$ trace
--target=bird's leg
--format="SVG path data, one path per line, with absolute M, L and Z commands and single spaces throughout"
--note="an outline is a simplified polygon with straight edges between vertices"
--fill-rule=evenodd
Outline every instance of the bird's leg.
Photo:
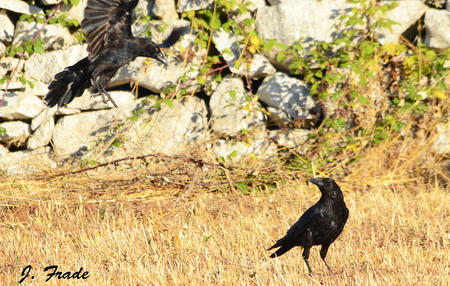
M 330 245 L 328 244 L 323 244 L 320 251 L 320 255 L 325 264 L 330 272 L 332 272 L 332 271 L 325 259 L 325 258 L 327 254 L 328 249 Z
M 331 268 L 330 267 L 326 261 L 325 258 L 322 258 L 322 259 L 330 272 L 332 272 Z
M 103 86 L 99 84 L 97 80 L 93 80 L 94 83 L 103 100 L 104 103 L 106 104 L 108 100 L 112 103 L 114 107 L 118 108 L 117 104 L 115 102 L 110 95 L 103 87 Z M 106 94 L 106 98 L 105 96 Z
M 306 264 L 310 275 L 312 276 L 313 274 L 308 260 L 310 252 L 310 247 L 305 247 L 303 251 L 303 258 Z

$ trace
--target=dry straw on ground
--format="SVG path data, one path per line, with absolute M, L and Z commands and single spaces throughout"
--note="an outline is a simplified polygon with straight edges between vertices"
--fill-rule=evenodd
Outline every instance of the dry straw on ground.
M 194 158 L 150 156 L 145 160 L 129 160 L 99 168 L 70 174 L 70 170 L 61 169 L 32 178 L 0 177 L 0 285 L 17 285 L 25 266 L 31 265 L 34 279 L 26 278 L 25 283 L 32 285 L 231 285 L 448 285 L 450 274 L 449 242 L 450 202 L 448 167 L 429 150 L 437 135 L 431 132 L 440 120 L 436 119 L 423 131 L 427 136 L 412 135 L 409 127 L 402 134 L 373 147 L 356 150 L 363 158 L 349 166 L 345 149 L 332 167 L 315 171 L 317 175 L 332 175 L 342 187 L 350 216 L 343 233 L 331 247 L 327 259 L 334 272 L 329 272 L 321 260 L 317 246 L 312 249 L 310 263 L 315 275 L 310 277 L 301 256 L 301 249 L 295 249 L 272 261 L 266 248 L 273 244 L 320 195 L 316 187 L 305 184 L 308 170 L 289 168 L 281 164 L 254 161 L 237 167 L 210 164 Z M 51 265 L 58 265 L 60 271 L 89 271 L 89 278 L 83 281 L 47 279 L 43 269 Z
M 295 249 L 278 259 L 270 260 L 266 249 L 294 223 L 302 212 L 320 197 L 316 187 L 305 184 L 305 174 L 291 176 L 281 169 L 272 168 L 272 179 L 279 178 L 270 188 L 263 182 L 244 193 L 233 183 L 248 175 L 241 171 L 225 171 L 184 161 L 150 163 L 145 167 L 119 167 L 95 170 L 51 179 L 33 178 L 3 178 L 1 185 L 0 254 L 0 279 L 2 285 L 15 285 L 21 277 L 21 271 L 27 265 L 32 265 L 33 280 L 28 276 L 25 283 L 37 285 L 65 285 L 82 284 L 82 281 L 58 281 L 54 278 L 45 284 L 46 273 L 42 270 L 48 265 L 58 265 L 60 271 L 88 270 L 90 277 L 83 283 L 90 285 L 316 285 L 448 285 L 450 263 L 448 254 L 449 240 L 450 195 L 447 188 L 448 178 L 440 174 L 440 181 L 434 176 L 415 178 L 407 174 L 415 168 L 398 168 L 412 156 L 391 161 L 389 166 L 372 158 L 354 166 L 354 172 L 339 179 L 351 215 L 342 235 L 331 247 L 327 258 L 334 271 L 330 274 L 320 259 L 317 247 L 313 248 L 310 260 L 315 276 L 310 278 L 301 256 L 301 249 Z M 386 146 L 379 146 L 370 153 L 380 159 L 387 159 Z M 229 172 L 228 176 L 217 176 L 222 172 Z M 431 163 L 423 167 L 431 168 Z

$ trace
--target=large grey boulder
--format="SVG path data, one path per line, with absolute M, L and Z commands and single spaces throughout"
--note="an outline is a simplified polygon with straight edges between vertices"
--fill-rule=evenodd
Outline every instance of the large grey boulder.
M 32 151 L 29 150 L 13 152 L 5 152 L 4 148 L 0 147 L 0 170 L 4 172 L 7 176 L 18 175 L 22 175 L 39 172 L 39 171 L 51 169 L 57 167 L 56 163 L 49 158 L 49 147 L 40 148 Z
M 1 59 L 0 60 L 0 75 L 9 73 L 15 70 L 17 75 L 18 74 L 23 70 L 24 65 L 24 61 L 17 58 L 9 57 L 5 57 Z M 24 85 L 23 83 L 15 78 L 14 78 L 10 81 L 6 81 L 2 84 L 0 84 L 0 90 L 7 90 L 11 91 L 21 89 L 27 88 L 29 86 L 26 84 Z
M 287 147 L 293 149 L 297 149 L 301 146 L 307 144 L 309 137 L 310 131 L 302 129 L 292 129 L 287 132 L 286 130 L 273 130 L 269 132 L 269 138 L 275 143 L 280 146 Z
M 246 92 L 242 80 L 238 78 L 225 77 L 211 96 L 209 104 L 211 109 L 211 123 L 212 129 L 215 133 L 229 135 L 236 135 L 242 130 L 251 128 L 264 123 L 264 115 L 257 101 L 252 99 Z
M 1 42 L 0 43 L 0 54 L 4 54 L 2 53 L 6 52 L 7 47 L 6 46 L 6 45 Z
M 137 15 L 142 16 L 149 16 L 152 18 L 158 17 L 159 18 L 166 22 L 171 22 L 179 18 L 176 9 L 176 0 L 140 0 L 137 5 L 136 10 Z
M 0 145 L 0 158 L 8 154 L 9 152 L 9 150 L 7 148 L 2 145 Z
M 168 57 L 169 64 L 166 66 L 159 62 L 152 59 L 148 64 L 145 57 L 139 57 L 127 65 L 118 70 L 114 77 L 111 80 L 108 87 L 113 87 L 134 82 L 136 83 L 141 87 L 145 88 L 153 92 L 158 93 L 168 86 L 177 84 L 179 78 L 187 72 L 187 78 L 195 78 L 199 74 L 193 68 L 191 73 L 190 68 L 183 63 L 176 59 L 171 57 Z
M 86 45 L 74 45 L 62 50 L 54 51 L 42 54 L 34 54 L 26 61 L 25 66 L 25 73 L 29 76 L 35 78 L 40 81 L 46 84 L 50 83 L 54 79 L 54 75 L 64 70 L 68 66 L 74 64 L 83 58 L 87 56 Z
M 114 107 L 111 102 L 105 103 L 102 98 L 99 94 L 91 94 L 87 89 L 82 96 L 76 98 L 70 103 L 66 107 L 73 110 L 95 110 L 115 108 Z M 111 91 L 110 94 L 112 98 L 119 108 L 128 110 L 133 109 L 134 105 L 134 96 L 131 92 L 125 91 Z
M 283 0 L 272 6 L 268 6 L 258 9 L 256 19 L 256 28 L 260 36 L 265 40 L 274 39 L 278 42 L 286 46 L 290 46 L 299 40 L 304 48 L 300 56 L 307 57 L 312 44 L 319 41 L 330 42 L 340 37 L 344 27 L 342 22 L 339 18 L 343 15 L 350 13 L 352 8 L 356 5 L 343 0 L 318 1 L 314 0 Z M 427 9 L 427 7 L 422 1 L 416 0 L 406 0 L 404 1 L 396 1 L 397 7 L 386 13 L 385 17 L 389 18 L 399 23 L 398 25 L 394 24 L 391 29 L 385 28 L 380 28 L 376 30 L 380 43 L 384 44 L 390 42 L 398 42 L 400 35 L 406 31 L 410 26 L 417 22 Z M 292 61 L 289 57 L 282 63 L 278 63 L 276 57 L 281 48 L 275 46 L 272 51 L 266 51 L 265 54 L 270 60 L 272 64 L 285 71 L 289 71 L 289 66 Z M 392 3 L 392 1 L 381 2 L 384 3 Z
M 13 23 L 9 18 L 5 10 L 0 10 L 0 27 L 2 27 L 2 29 L 0 29 L 0 42 L 8 43 L 12 42 L 14 34 L 14 30 L 15 28 Z
M 0 74 L 5 74 L 8 72 L 10 72 L 16 69 L 16 72 L 20 73 L 23 69 L 24 65 L 24 61 L 23 60 L 21 61 L 20 62 L 18 58 L 8 57 L 2 57 L 4 58 L 0 59 Z
M 154 105 L 155 101 L 147 98 L 140 99 L 137 108 L 140 112 L 138 121 L 130 125 L 124 134 L 125 142 L 124 148 L 112 148 L 108 151 L 113 153 L 114 158 L 122 157 L 132 155 L 139 155 L 151 153 L 163 153 L 168 155 L 172 155 L 181 153 L 187 149 L 189 145 L 206 138 L 207 134 L 207 110 L 204 101 L 196 97 L 185 97 L 180 100 L 174 100 L 172 106 L 162 103 L 159 109 L 155 109 Z
M 51 108 L 45 107 L 39 115 L 32 119 L 31 124 L 31 130 L 34 131 L 40 126 L 55 115 L 59 107 L 55 106 Z
M 0 118 L 9 120 L 26 119 L 31 119 L 37 116 L 41 111 L 44 107 L 43 103 L 39 98 L 35 96 L 30 94 L 20 93 L 6 93 L 6 96 L 2 106 L 0 106 Z
M 212 39 L 216 47 L 229 65 L 230 70 L 234 73 L 255 78 L 259 78 L 274 74 L 276 71 L 272 65 L 263 55 L 256 53 L 251 54 L 249 62 L 245 61 L 246 57 L 244 49 L 245 48 L 244 44 L 238 43 L 243 41 L 243 36 L 227 32 L 221 28 L 220 30 L 214 31 Z
M 446 155 L 450 154 L 450 126 L 447 122 L 447 124 L 439 124 L 436 129 L 439 134 L 437 138 L 434 142 L 432 146 L 433 151 L 438 154 L 441 155 Z
M 398 43 L 400 36 L 404 32 L 421 18 L 428 9 L 426 5 L 422 1 L 418 0 L 404 0 L 402 1 L 395 1 L 397 5 L 394 9 L 388 11 L 384 17 L 388 18 L 398 23 L 393 25 L 390 29 L 386 28 L 380 28 L 376 30 L 378 35 L 378 41 L 383 45 L 391 42 Z M 384 1 L 380 4 L 391 3 L 393 1 Z
M 221 160 L 230 161 L 236 163 L 246 158 L 268 158 L 277 155 L 277 146 L 268 137 L 266 132 L 262 131 L 254 131 L 245 140 L 235 139 L 226 140 L 224 139 L 215 140 L 209 148 L 210 152 L 215 158 L 219 158 Z
M 445 49 L 450 47 L 450 11 L 445 10 L 429 9 L 425 14 L 424 22 L 426 31 L 425 44 L 429 47 L 436 48 Z
M 181 13 L 192 10 L 198 10 L 211 8 L 214 2 L 214 0 L 178 0 L 177 3 L 177 12 Z
M 63 10 L 67 13 L 67 17 L 70 19 L 74 19 L 81 23 L 84 18 L 84 10 L 87 5 L 87 0 L 80 0 L 80 2 L 76 5 L 72 6 L 68 6 L 64 4 L 62 4 L 62 10 Z M 142 0 L 138 2 L 143 2 Z
M 304 0 L 300 2 L 296 0 L 285 0 L 276 5 L 265 7 L 258 10 L 256 21 L 257 30 L 260 36 L 264 39 L 275 39 L 288 47 L 301 38 L 306 42 L 315 41 L 321 41 L 330 42 L 341 34 L 340 27 L 339 17 L 349 12 L 353 5 L 343 0 L 320 1 L 310 0 Z M 397 42 L 400 35 L 420 18 L 426 12 L 427 7 L 422 1 L 416 0 L 405 0 L 403 1 L 396 1 L 397 7 L 386 13 L 385 17 L 389 18 L 399 23 L 399 25 L 393 25 L 391 29 L 384 28 L 376 30 L 379 34 L 379 39 L 382 44 L 390 42 Z M 386 1 L 381 3 L 391 3 L 393 1 Z
M 45 5 L 54 5 L 58 4 L 62 2 L 62 0 L 42 0 L 42 3 Z
M 172 21 L 178 19 L 178 15 L 176 9 L 174 0 L 153 0 L 154 4 L 152 9 L 152 13 L 156 16 L 160 17 L 162 20 L 167 21 Z
M 277 42 L 283 44 L 288 47 L 296 42 L 300 41 L 304 49 L 299 56 L 308 57 L 310 46 L 319 41 L 330 42 L 338 37 L 340 33 L 339 26 L 339 16 L 349 10 L 352 5 L 343 0 L 333 0 L 327 1 L 305 0 L 300 1 L 294 0 L 284 0 L 275 5 L 262 7 L 257 10 L 256 19 L 256 29 L 260 37 L 265 41 L 273 39 Z M 291 56 L 281 63 L 277 62 L 277 55 L 281 48 L 275 45 L 270 51 L 264 51 L 264 54 L 277 69 L 287 72 L 292 61 Z
M 79 114 L 65 116 L 58 120 L 53 130 L 52 139 L 55 154 L 59 157 L 77 156 L 81 156 L 97 145 L 102 143 L 102 139 L 109 133 L 113 132 L 114 127 L 131 115 L 131 110 L 119 109 L 112 109 L 108 110 L 103 110 L 87 112 L 83 112 Z
M 4 128 L 7 132 L 0 136 L 0 142 L 8 146 L 20 146 L 24 145 L 30 135 L 30 125 L 24 122 L 20 121 L 9 121 L 0 123 L 0 128 Z
M 52 133 L 55 125 L 54 123 L 54 119 L 55 118 L 51 117 L 40 125 L 30 137 L 27 142 L 27 149 L 32 150 L 48 145 L 52 137 Z
M 335 25 L 339 22 L 338 17 L 345 9 L 349 8 L 349 4 L 344 0 L 317 1 L 313 0 L 303 0 L 301 1 L 293 0 L 283 1 L 275 6 L 268 6 L 258 9 L 256 19 L 256 28 L 259 34 L 264 40 L 273 39 L 288 46 L 290 46 L 301 38 L 305 39 L 309 41 L 313 40 L 318 41 L 331 41 L 334 37 L 337 31 Z
M 235 1 L 239 4 L 243 3 L 246 4 L 247 9 L 248 9 L 253 12 L 257 10 L 258 9 L 262 8 L 266 6 L 266 0 L 250 0 L 252 1 L 244 0 L 237 0 L 239 1 Z
M 39 8 L 33 5 L 28 4 L 24 1 L 16 0 L 0 0 L 0 9 L 3 9 L 11 11 L 16 13 L 29 15 L 44 12 Z
M 27 142 L 27 149 L 31 150 L 46 146 L 50 141 L 52 137 L 52 133 L 55 125 L 54 122 L 54 114 L 56 113 L 57 107 L 47 108 L 42 111 L 39 115 L 32 120 L 31 127 L 33 133 L 30 137 Z
M 257 92 L 260 99 L 269 106 L 277 109 L 283 112 L 293 119 L 298 118 L 308 118 L 310 109 L 315 107 L 316 103 L 309 94 L 309 89 L 303 81 L 290 77 L 283 73 L 278 72 L 274 75 L 266 78 L 262 83 Z
M 22 82 L 14 80 L 10 82 L 6 82 L 0 85 L 0 90 L 6 90 L 11 91 L 24 89 L 27 86 L 23 84 L 22 83 Z
M 34 39 L 41 29 L 42 29 L 40 36 L 43 42 L 43 47 L 45 50 L 52 49 L 59 49 L 63 47 L 71 45 L 76 43 L 76 39 L 72 36 L 68 29 L 59 24 L 49 24 L 45 25 L 37 22 L 31 22 L 19 20 L 15 27 L 15 31 L 14 36 L 13 45 L 19 45 L 23 44 L 23 42 Z

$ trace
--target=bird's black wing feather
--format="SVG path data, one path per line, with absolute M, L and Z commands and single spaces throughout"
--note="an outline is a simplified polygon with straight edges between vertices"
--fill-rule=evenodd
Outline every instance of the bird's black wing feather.
M 285 245 L 291 245 L 289 244 L 295 245 L 295 241 L 301 238 L 312 222 L 316 219 L 320 217 L 320 214 L 316 210 L 315 205 L 306 211 L 305 212 L 294 225 L 293 224 L 284 237 L 280 239 L 271 247 L 268 250 L 279 247 Z
M 131 17 L 133 9 L 137 6 L 138 0 L 88 0 L 87 6 L 84 12 L 84 18 L 81 24 L 82 28 L 87 32 L 87 36 L 89 59 L 92 63 L 97 58 L 103 47 L 114 45 L 115 42 L 123 42 L 124 39 L 132 38 L 131 25 Z

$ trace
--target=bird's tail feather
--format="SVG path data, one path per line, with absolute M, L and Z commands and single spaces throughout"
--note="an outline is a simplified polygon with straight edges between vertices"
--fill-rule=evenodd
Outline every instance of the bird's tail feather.
M 284 237 L 280 238 L 282 239 L 277 240 L 275 244 L 268 249 L 266 250 L 270 250 L 276 248 L 277 248 L 284 245 L 286 240 L 286 236 Z
M 45 97 L 44 100 L 49 107 L 57 105 L 61 107 L 66 105 L 71 102 L 74 98 L 82 95 L 85 89 L 90 86 L 90 75 L 88 71 L 90 63 L 89 59 L 86 57 L 78 62 L 74 65 L 66 68 L 61 72 L 55 75 L 54 80 L 50 83 L 49 87 L 49 91 Z
M 271 257 L 269 258 L 274 258 L 282 255 L 288 251 L 295 246 L 291 245 L 284 245 L 269 256 Z

